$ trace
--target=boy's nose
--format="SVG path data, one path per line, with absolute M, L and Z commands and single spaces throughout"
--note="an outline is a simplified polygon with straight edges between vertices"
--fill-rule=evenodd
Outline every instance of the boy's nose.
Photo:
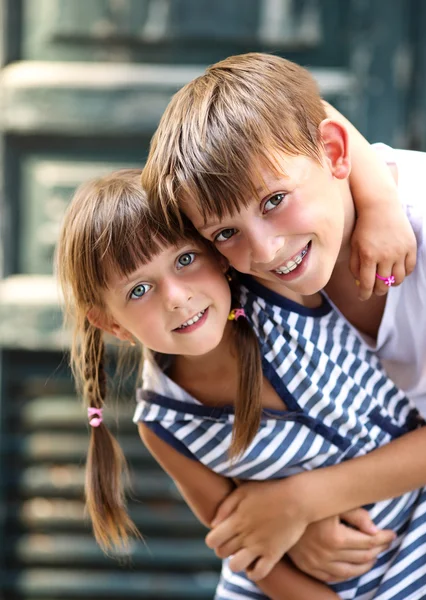
M 263 238 L 253 237 L 250 241 L 250 249 L 252 262 L 267 265 L 273 262 L 279 251 L 283 245 L 283 240 L 281 237 L 267 236 L 263 236 Z

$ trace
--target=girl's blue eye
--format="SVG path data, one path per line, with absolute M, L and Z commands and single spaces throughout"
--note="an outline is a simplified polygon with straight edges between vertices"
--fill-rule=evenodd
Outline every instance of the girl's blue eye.
M 177 268 L 180 269 L 184 267 L 188 266 L 194 262 L 195 258 L 195 253 L 193 252 L 189 252 L 181 255 L 177 260 Z
M 140 284 L 137 286 L 131 291 L 130 296 L 131 299 L 138 299 L 145 295 L 149 290 L 152 286 L 148 284 Z
M 277 194 L 276 194 L 267 200 L 264 205 L 264 212 L 269 212 L 281 204 L 281 203 L 284 199 L 286 195 L 287 194 L 281 193 Z
M 235 235 L 236 231 L 236 229 L 232 228 L 222 230 L 219 234 L 218 233 L 214 239 L 214 242 L 222 242 L 226 241 L 230 239 Z

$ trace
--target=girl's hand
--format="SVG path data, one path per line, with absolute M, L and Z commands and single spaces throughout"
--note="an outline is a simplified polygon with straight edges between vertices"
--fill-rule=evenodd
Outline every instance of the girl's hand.
M 302 571 L 317 579 L 328 583 L 342 581 L 359 576 L 369 571 L 373 566 L 379 554 L 388 548 L 390 544 L 395 538 L 395 534 L 390 530 L 383 531 L 377 530 L 370 518 L 368 512 L 360 508 L 348 512 L 338 517 L 333 517 L 309 525 L 301 539 L 288 553 L 294 564 Z
M 416 262 L 416 241 L 413 231 L 403 208 L 398 203 L 382 201 L 364 208 L 359 213 L 351 240 L 350 270 L 359 284 L 359 299 L 364 300 L 369 299 L 373 292 L 377 295 L 385 295 L 389 289 L 384 282 L 376 278 L 376 273 L 384 277 L 395 275 L 395 285 L 399 285 L 414 269 Z
M 211 525 L 212 529 L 206 538 L 207 545 L 215 551 L 218 557 L 223 558 L 231 556 L 230 567 L 234 572 L 245 570 L 250 579 L 256 581 L 264 578 L 291 547 L 295 545 L 303 534 L 310 520 L 297 489 L 296 477 L 283 480 L 245 483 L 231 493 L 221 505 Z

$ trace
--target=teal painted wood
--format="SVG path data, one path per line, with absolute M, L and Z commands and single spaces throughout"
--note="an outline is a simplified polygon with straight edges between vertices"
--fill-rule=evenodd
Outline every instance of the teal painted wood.
M 418 150 L 426 151 L 426 80 L 425 76 L 426 70 L 426 40 L 425 36 L 426 20 L 426 4 L 421 0 L 412 0 L 413 4 L 412 29 L 413 50 L 414 56 L 412 72 L 411 100 L 409 108 L 409 121 L 408 125 L 409 147 Z
M 324 42 L 322 13 L 323 7 L 314 0 L 217 0 L 213 3 L 209 0 L 122 0 L 118 3 L 111 0 L 74 0 L 70 3 L 66 0 L 23 0 L 23 58 L 34 60 L 73 60 L 179 63 L 186 64 L 212 62 L 230 54 L 253 50 L 314 49 Z
M 189 511 L 173 483 L 157 466 L 138 438 L 137 427 L 130 421 L 134 404 L 130 398 L 117 397 L 122 408 L 115 408 L 111 399 L 106 417 L 109 424 L 120 432 L 119 440 L 123 445 L 131 465 L 132 492 L 129 499 L 130 514 L 146 538 L 146 542 L 133 541 L 127 559 L 122 555 L 105 556 L 95 544 L 84 512 L 82 499 L 84 458 L 89 433 L 84 411 L 78 398 L 70 392 L 70 382 L 63 364 L 59 371 L 55 367 L 55 361 L 60 359 L 59 353 L 39 354 L 36 361 L 33 352 L 9 353 L 8 383 L 5 396 L 15 401 L 6 403 L 5 422 L 8 435 L 5 441 L 6 459 L 16 467 L 6 472 L 7 503 L 5 507 L 8 525 L 8 549 L 5 573 L 1 583 L 3 593 L 14 593 L 23 598 L 113 598 L 172 599 L 181 600 L 211 598 L 217 581 L 219 562 L 203 541 L 206 531 Z M 56 378 L 52 376 L 53 370 L 57 370 Z
M 111 570 L 107 571 L 93 572 L 82 570 L 74 573 L 68 569 L 45 569 L 39 568 L 20 571 L 7 571 L 2 587 L 6 592 L 11 592 L 27 599 L 33 598 L 51 600 L 58 598 L 70 600 L 92 598 L 124 599 L 157 600 L 212 600 L 217 581 L 217 575 L 210 572 L 206 572 L 195 575 L 190 575 L 183 573 L 173 573 L 165 574 L 123 573 Z
M 409 143 L 408 127 L 412 85 L 414 41 L 413 34 L 413 22 L 416 18 L 413 2 L 405 0 L 376 0 L 372 2 L 368 0 L 351 0 L 348 16 L 350 20 L 350 35 L 348 41 L 350 49 L 349 69 L 356 77 L 361 88 L 358 125 L 371 142 L 382 141 L 397 147 L 407 147 Z
M 203 72 L 203 67 L 160 65 L 132 65 L 84 63 L 55 63 L 23 62 L 11 65 L 4 70 L 0 79 L 0 89 L 2 108 L 1 128 L 7 132 L 20 135 L 42 135 L 49 134 L 86 137 L 100 135 L 134 136 L 144 134 L 152 135 L 172 95 L 182 86 Z M 312 73 L 318 79 L 323 96 L 338 103 L 349 97 L 357 98 L 357 81 L 346 70 L 339 68 L 312 68 Z

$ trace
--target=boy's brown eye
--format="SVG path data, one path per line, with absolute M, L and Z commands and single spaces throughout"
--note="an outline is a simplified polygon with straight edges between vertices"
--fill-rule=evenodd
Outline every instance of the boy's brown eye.
M 276 194 L 268 199 L 265 203 L 264 208 L 264 212 L 268 212 L 274 208 L 281 204 L 281 203 L 284 199 L 286 195 L 287 194 L 281 193 L 277 194 Z
M 236 231 L 234 228 L 223 229 L 215 238 L 214 241 L 216 242 L 220 242 L 228 240 L 233 237 Z

